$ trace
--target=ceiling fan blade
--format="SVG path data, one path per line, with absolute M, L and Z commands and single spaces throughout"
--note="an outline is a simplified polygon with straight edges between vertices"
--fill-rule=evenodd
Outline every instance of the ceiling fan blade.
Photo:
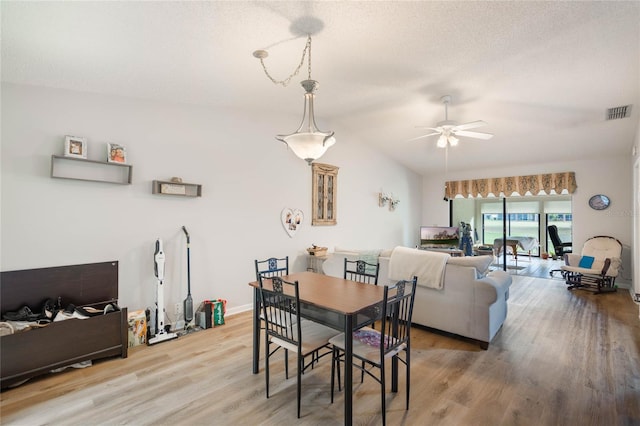
M 456 131 L 455 134 L 457 136 L 462 136 L 474 138 L 487 140 L 492 138 L 495 135 L 488 133 L 479 132 L 467 131 Z
M 438 132 L 434 132 L 436 133 L 431 133 L 427 134 L 414 138 L 407 140 L 407 142 L 409 142 L 425 138 L 431 136 L 435 135 L 439 135 L 442 133 Z
M 479 121 L 470 122 L 455 126 L 457 130 L 466 130 L 483 126 L 487 125 L 487 123 L 481 120 L 477 120 Z

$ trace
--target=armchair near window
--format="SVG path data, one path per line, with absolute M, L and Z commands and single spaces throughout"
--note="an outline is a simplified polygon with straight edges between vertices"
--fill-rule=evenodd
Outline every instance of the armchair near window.
M 570 253 L 565 256 L 566 265 L 562 265 L 562 272 L 567 284 L 569 285 L 568 289 L 581 288 L 593 291 L 597 293 L 616 291 L 615 280 L 618 274 L 621 263 L 621 259 L 622 245 L 620 241 L 612 237 L 606 236 L 598 236 L 588 239 L 584 244 L 581 255 L 574 254 Z
M 560 238 L 558 233 L 558 229 L 556 225 L 549 225 L 548 228 L 549 237 L 551 240 L 553 245 L 554 251 L 557 256 L 562 257 L 568 253 L 572 253 L 572 242 L 563 242 Z
M 565 254 L 572 253 L 572 242 L 562 242 L 559 236 L 558 229 L 556 225 L 549 225 L 548 228 L 548 233 L 553 245 L 554 252 L 559 258 L 564 258 Z M 561 272 L 562 278 L 566 278 L 566 272 L 559 269 L 553 269 L 549 272 L 552 277 L 555 272 Z

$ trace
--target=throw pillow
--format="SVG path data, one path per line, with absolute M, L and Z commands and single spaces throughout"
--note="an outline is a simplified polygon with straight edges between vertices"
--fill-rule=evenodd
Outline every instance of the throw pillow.
M 594 262 L 595 258 L 591 256 L 582 256 L 581 258 L 578 266 L 582 268 L 590 269 L 592 266 Z

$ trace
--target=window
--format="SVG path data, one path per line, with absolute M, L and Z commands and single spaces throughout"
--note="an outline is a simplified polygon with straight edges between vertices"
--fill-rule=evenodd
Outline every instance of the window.
M 530 254 L 537 255 L 541 252 L 553 251 L 553 247 L 548 238 L 547 226 L 555 224 L 559 229 L 560 235 L 563 241 L 572 241 L 572 206 L 571 195 L 554 195 L 552 196 L 539 196 L 511 197 L 507 198 L 506 205 L 507 214 L 506 229 L 508 236 L 524 236 L 537 238 L 541 246 Z M 461 222 L 470 223 L 474 229 L 475 236 L 474 243 L 479 244 L 493 245 L 495 238 L 502 238 L 503 230 L 503 199 L 491 197 L 487 198 L 455 198 L 451 204 L 451 222 L 457 224 Z
M 531 237 L 539 239 L 540 231 L 540 215 L 536 213 L 511 213 L 507 215 L 507 224 L 506 231 L 508 236 L 518 236 Z M 483 237 L 483 244 L 492 245 L 495 239 L 503 237 L 503 214 L 488 213 L 482 215 Z M 539 248 L 531 249 L 531 255 L 539 256 Z

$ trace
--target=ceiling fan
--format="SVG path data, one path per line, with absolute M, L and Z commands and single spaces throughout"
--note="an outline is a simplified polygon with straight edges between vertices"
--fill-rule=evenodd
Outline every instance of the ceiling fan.
M 441 100 L 445 106 L 445 120 L 437 123 L 436 127 L 423 127 L 434 131 L 433 132 L 408 140 L 412 141 L 436 135 L 441 135 L 438 139 L 437 146 L 441 148 L 445 148 L 449 145 L 454 146 L 458 145 L 458 140 L 457 136 L 461 136 L 487 140 L 493 137 L 494 134 L 471 131 L 468 130 L 486 125 L 487 123 L 481 120 L 471 122 L 462 124 L 457 124 L 457 122 L 448 119 L 448 106 L 451 101 L 451 95 L 444 95 Z

